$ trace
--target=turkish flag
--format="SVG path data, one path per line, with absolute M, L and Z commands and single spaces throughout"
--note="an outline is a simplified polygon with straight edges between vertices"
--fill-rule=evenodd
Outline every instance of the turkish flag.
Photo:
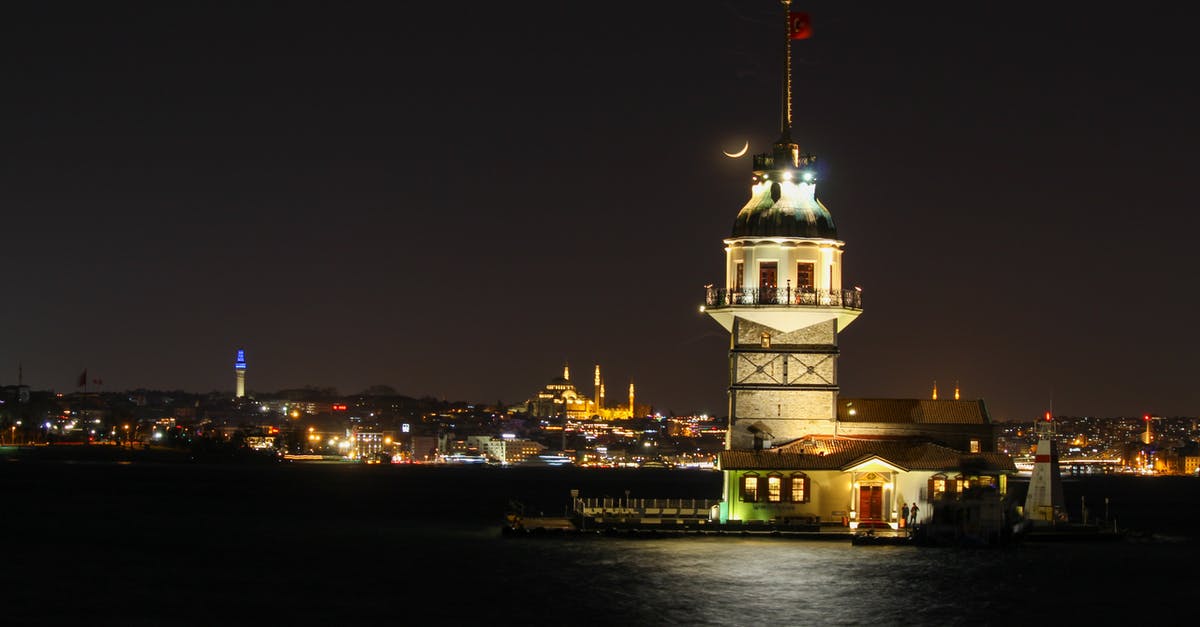
M 804 12 L 789 12 L 789 27 L 790 39 L 806 39 L 812 37 L 812 29 L 809 14 Z

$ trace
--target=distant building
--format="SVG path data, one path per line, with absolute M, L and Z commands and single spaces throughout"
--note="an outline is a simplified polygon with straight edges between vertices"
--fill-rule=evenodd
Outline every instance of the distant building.
M 488 436 L 469 436 L 468 442 L 489 458 L 507 464 L 519 464 L 535 458 L 547 450 L 546 446 L 530 440 L 517 438 L 496 438 Z
M 240 399 L 245 397 L 245 379 L 247 366 L 243 349 L 237 349 L 235 364 L 235 387 L 236 385 L 235 397 Z
M 570 379 L 569 365 L 564 365 L 563 375 L 553 379 L 540 391 L 526 403 L 528 414 L 533 417 L 545 418 L 585 419 L 593 414 L 595 407 L 591 400 L 584 396 L 580 395 L 575 386 Z

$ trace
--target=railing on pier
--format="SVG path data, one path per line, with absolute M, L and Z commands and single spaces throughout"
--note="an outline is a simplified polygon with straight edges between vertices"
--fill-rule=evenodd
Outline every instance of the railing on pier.
M 831 290 L 806 287 L 794 288 L 788 286 L 783 288 L 762 288 L 758 287 L 740 288 L 706 288 L 705 307 L 711 309 L 735 306 L 788 306 L 811 307 L 835 307 L 862 310 L 862 292 L 859 288 L 849 289 Z
M 626 498 L 608 497 L 600 498 L 576 498 L 574 502 L 574 513 L 590 518 L 611 519 L 642 519 L 655 518 L 689 520 L 711 519 L 714 507 L 720 504 L 721 500 L 695 499 Z

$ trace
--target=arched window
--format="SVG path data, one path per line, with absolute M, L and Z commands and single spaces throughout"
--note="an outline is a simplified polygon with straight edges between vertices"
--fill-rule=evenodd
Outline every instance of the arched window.
M 742 502 L 757 502 L 759 499 L 759 476 L 753 473 L 749 473 L 741 478 L 741 488 L 740 493 Z
M 789 501 L 803 504 L 810 501 L 809 477 L 803 473 L 793 473 L 789 479 Z
M 767 477 L 767 502 L 777 503 L 782 501 L 783 485 L 783 477 L 778 474 L 772 474 Z

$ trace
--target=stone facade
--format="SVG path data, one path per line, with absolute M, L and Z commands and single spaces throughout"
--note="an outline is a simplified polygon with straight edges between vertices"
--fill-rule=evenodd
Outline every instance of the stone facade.
M 786 332 L 738 317 L 734 323 L 730 356 L 730 426 L 727 445 L 731 450 L 746 450 L 786 443 L 807 434 L 833 434 L 837 394 L 837 320 L 828 320 L 792 331 Z

